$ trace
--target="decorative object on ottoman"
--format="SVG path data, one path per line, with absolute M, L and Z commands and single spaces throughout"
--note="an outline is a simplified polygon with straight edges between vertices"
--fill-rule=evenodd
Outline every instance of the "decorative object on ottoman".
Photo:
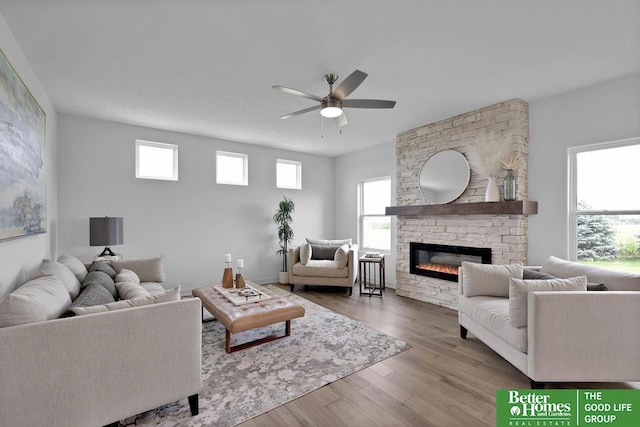
M 238 272 L 236 275 L 236 288 L 244 288 L 245 286 L 245 281 L 242 275 L 242 269 L 244 266 L 244 260 L 242 259 L 238 259 L 237 262 Z
M 222 286 L 226 288 L 232 288 L 233 286 L 233 274 L 231 266 L 230 268 L 231 258 L 231 254 L 225 254 L 225 268 L 223 274 L 222 282 Z
M 280 284 L 286 284 L 289 282 L 288 267 L 288 247 L 294 236 L 294 233 L 290 224 L 293 221 L 292 214 L 295 210 L 295 203 L 285 195 L 279 203 L 278 208 L 273 217 L 273 221 L 276 223 L 280 249 L 276 252 L 282 256 L 282 268 L 279 274 L 278 280 Z

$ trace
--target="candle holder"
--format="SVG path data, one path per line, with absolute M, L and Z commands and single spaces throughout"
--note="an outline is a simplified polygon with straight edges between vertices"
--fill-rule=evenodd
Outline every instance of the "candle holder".
M 242 289 L 240 288 L 245 288 L 246 284 L 244 279 L 241 273 L 237 273 L 236 276 L 236 288 Z
M 236 288 L 245 288 L 246 284 L 244 279 L 242 275 L 242 269 L 244 265 L 244 261 L 239 259 L 237 262 L 238 272 L 236 275 Z
M 223 288 L 233 288 L 233 272 L 229 262 L 226 261 L 222 279 L 222 284 Z

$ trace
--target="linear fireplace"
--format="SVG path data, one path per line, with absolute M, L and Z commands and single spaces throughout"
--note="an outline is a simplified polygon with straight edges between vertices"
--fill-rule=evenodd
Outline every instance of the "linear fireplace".
M 410 273 L 452 281 L 458 281 L 458 269 L 464 261 L 489 264 L 491 263 L 491 248 L 483 248 L 431 244 L 416 242 L 410 242 Z

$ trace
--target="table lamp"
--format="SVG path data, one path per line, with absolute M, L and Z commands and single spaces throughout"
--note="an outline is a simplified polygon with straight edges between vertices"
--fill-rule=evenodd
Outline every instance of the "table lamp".
M 104 250 L 96 258 L 115 260 L 122 259 L 122 256 L 112 251 L 109 246 L 112 245 L 119 245 L 123 244 L 123 217 L 106 217 L 90 217 L 90 246 L 105 246 Z

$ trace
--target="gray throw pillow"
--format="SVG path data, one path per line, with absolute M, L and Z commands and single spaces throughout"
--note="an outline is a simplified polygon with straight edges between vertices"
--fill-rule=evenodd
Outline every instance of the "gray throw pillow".
M 79 307 L 86 307 L 105 304 L 115 302 L 114 298 L 109 291 L 99 284 L 89 284 L 91 285 L 84 286 L 78 296 L 61 317 L 68 317 L 76 315 L 72 309 L 72 308 Z
M 96 271 L 100 271 L 105 273 L 111 277 L 114 280 L 117 274 L 116 272 L 108 263 L 100 261 L 94 261 L 90 266 L 88 269 L 89 272 Z
M 547 280 L 559 278 L 548 273 L 544 273 L 540 271 L 527 268 L 523 268 L 523 280 Z M 603 283 L 587 283 L 587 291 L 608 291 L 607 285 Z
M 113 298 L 117 298 L 118 294 L 113 279 L 106 273 L 102 271 L 95 270 L 89 272 L 86 276 L 82 284 L 83 288 L 92 285 L 98 285 L 103 287 L 111 294 Z
M 318 260 L 334 260 L 335 253 L 338 248 L 340 248 L 340 245 L 336 246 L 331 246 L 317 245 L 311 244 L 311 259 Z
M 608 287 L 606 284 L 602 283 L 597 284 L 593 283 L 587 283 L 587 291 L 608 291 Z
M 528 268 L 524 268 L 523 271 L 523 280 L 547 280 L 556 279 L 557 277 L 552 275 Z

